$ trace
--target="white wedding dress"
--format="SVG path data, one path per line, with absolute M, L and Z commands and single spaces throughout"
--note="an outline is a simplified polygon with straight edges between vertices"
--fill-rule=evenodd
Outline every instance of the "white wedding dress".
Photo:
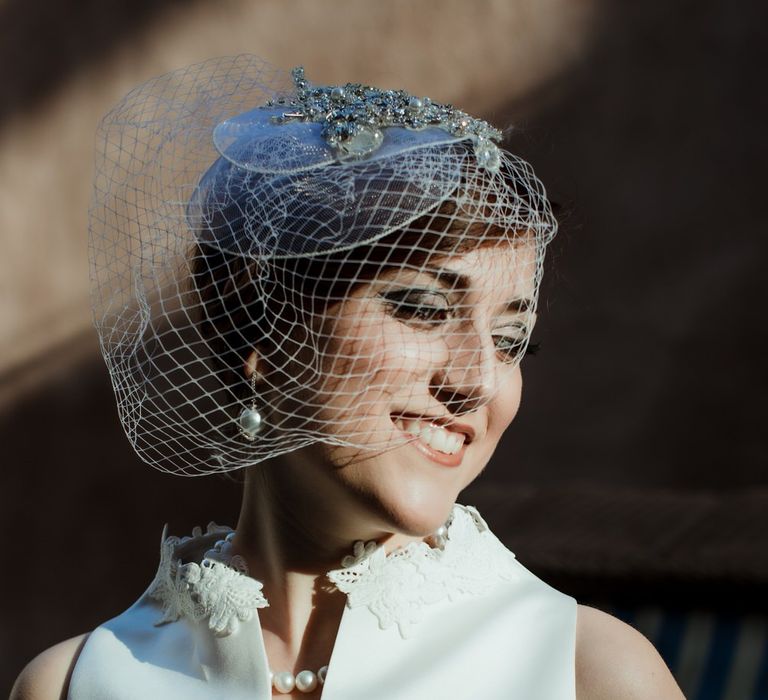
M 386 555 L 382 547 L 357 547 L 355 557 L 346 559 L 344 568 L 330 572 L 329 579 L 348 596 L 322 690 L 322 700 L 575 700 L 576 601 L 546 584 L 520 564 L 488 528 L 474 508 L 455 505 L 442 550 L 420 542 Z M 158 574 L 146 592 L 130 609 L 91 632 L 72 673 L 68 698 L 72 700 L 267 700 L 273 696 L 257 609 L 268 605 L 260 583 L 247 575 L 241 560 L 224 556 L 229 529 L 210 525 L 207 533 L 197 532 L 190 538 L 164 537 Z M 206 552 L 195 561 L 189 553 Z

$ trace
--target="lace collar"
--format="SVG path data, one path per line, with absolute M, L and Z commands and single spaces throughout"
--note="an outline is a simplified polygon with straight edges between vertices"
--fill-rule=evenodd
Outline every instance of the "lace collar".
M 444 547 L 432 548 L 425 542 L 416 542 L 387 554 L 383 546 L 375 543 L 355 543 L 353 555 L 345 558 L 342 568 L 330 571 L 327 576 L 336 587 L 347 595 L 347 605 L 350 609 L 365 607 L 376 617 L 382 630 L 396 625 L 402 637 L 408 637 L 423 616 L 425 607 L 444 600 L 452 601 L 463 596 L 482 596 L 502 581 L 514 581 L 520 576 L 514 555 L 493 534 L 475 508 L 456 504 L 451 512 Z M 228 544 L 234 534 L 230 528 L 210 524 L 205 534 L 197 527 L 190 538 L 167 537 L 163 532 L 159 569 L 147 593 L 162 605 L 162 615 L 156 624 L 164 624 L 185 617 L 197 622 L 208 620 L 208 626 L 216 635 L 225 636 L 236 631 L 241 623 L 251 619 L 257 609 L 269 606 L 262 592 L 262 583 L 250 577 L 243 558 L 227 554 Z M 204 555 L 200 563 L 182 563 L 178 550 L 187 547 L 205 546 L 207 541 L 215 543 Z

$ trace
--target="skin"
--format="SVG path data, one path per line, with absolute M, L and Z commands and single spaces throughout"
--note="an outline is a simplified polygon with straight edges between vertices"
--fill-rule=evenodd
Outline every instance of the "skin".
M 262 581 L 271 605 L 259 612 L 272 669 L 320 668 L 330 658 L 346 597 L 329 587 L 325 576 L 350 549 L 351 541 L 378 540 L 389 551 L 429 535 L 445 521 L 459 493 L 481 473 L 520 406 L 522 383 L 519 361 L 519 339 L 530 333 L 536 317 L 530 310 L 506 308 L 510 302 L 533 297 L 535 250 L 528 244 L 482 247 L 438 262 L 441 269 L 470 278 L 472 284 L 463 291 L 407 269 L 393 271 L 363 286 L 311 324 L 320 368 L 308 394 L 277 408 L 286 415 L 305 410 L 304 419 L 320 421 L 329 437 L 354 438 L 355 446 L 318 443 L 277 458 L 268 470 L 259 464 L 248 471 L 233 550 L 246 558 L 251 575 Z M 578 606 L 576 678 L 578 700 L 600 700 L 604 698 L 675 699 L 684 697 L 652 645 L 633 628 L 593 608 Z M 433 462 L 392 421 L 400 413 L 436 417 L 463 424 L 475 434 L 458 465 L 447 466 Z M 11 698 L 60 698 L 82 637 L 46 651 L 21 674 Z M 284 372 L 290 377 L 306 371 L 307 359 L 299 354 L 296 366 L 292 366 L 289 351 L 280 371 L 255 351 L 247 359 L 243 371 L 248 378 L 255 371 L 268 387 L 271 372 Z M 451 314 L 438 313 L 428 321 L 413 315 L 412 296 L 406 313 L 390 300 L 404 289 L 419 289 L 419 305 L 452 308 Z M 308 697 L 297 692 L 288 697 Z
M 246 558 L 251 572 L 269 591 L 270 606 L 260 616 L 272 668 L 317 668 L 328 663 L 345 596 L 324 591 L 326 571 L 336 567 L 354 540 L 378 540 L 389 550 L 429 535 L 446 520 L 460 491 L 480 474 L 519 408 L 522 382 L 517 353 L 509 355 L 502 349 L 525 335 L 519 325 L 533 326 L 534 314 L 502 312 L 509 300 L 533 296 L 533 247 L 480 248 L 462 256 L 439 261 L 440 268 L 472 278 L 473 284 L 467 292 L 448 288 L 433 277 L 410 270 L 396 270 L 364 286 L 321 318 L 315 327 L 322 349 L 321 384 L 313 389 L 327 433 L 336 429 L 338 437 L 363 436 L 373 448 L 316 444 L 285 456 L 274 469 L 253 468 L 248 475 L 242 512 L 234 542 L 235 550 Z M 460 465 L 453 467 L 440 466 L 424 456 L 394 424 L 391 415 L 404 413 L 457 419 L 475 433 Z M 458 307 L 454 319 L 427 322 L 394 312 L 388 295 L 419 288 L 418 303 L 435 308 Z M 269 372 L 254 352 L 246 364 L 246 374 Z M 324 630 L 324 635 L 307 636 L 307 629 Z M 456 411 L 473 407 L 477 410 L 457 417 Z

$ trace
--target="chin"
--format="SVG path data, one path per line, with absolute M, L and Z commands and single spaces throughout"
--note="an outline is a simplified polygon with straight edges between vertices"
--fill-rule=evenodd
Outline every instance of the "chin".
M 379 515 L 387 523 L 387 529 L 394 533 L 415 537 L 427 537 L 443 526 L 450 515 L 457 496 L 463 485 L 454 483 L 452 476 L 440 473 L 417 473 L 407 470 L 412 473 L 402 474 L 396 479 L 384 485 L 380 484 L 371 495 Z
M 459 464 L 448 466 L 428 457 L 413 444 L 404 444 L 378 454 L 370 455 L 346 448 L 332 448 L 326 456 L 327 462 L 336 466 L 332 471 L 336 485 L 356 502 L 357 516 L 363 515 L 374 529 L 397 535 L 420 538 L 429 536 L 447 522 L 459 493 L 482 471 L 485 461 L 483 454 L 470 447 Z
M 396 513 L 391 513 L 392 529 L 394 533 L 421 538 L 430 536 L 446 523 L 455 501 L 453 498 L 437 502 L 430 503 L 425 507 L 410 508 L 400 506 Z

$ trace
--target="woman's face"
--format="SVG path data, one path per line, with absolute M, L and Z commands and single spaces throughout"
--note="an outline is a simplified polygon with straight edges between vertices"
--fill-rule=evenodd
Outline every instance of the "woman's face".
M 426 265 L 385 270 L 378 278 L 359 287 L 347 299 L 330 307 L 314 325 L 315 384 L 302 398 L 303 416 L 337 445 L 321 443 L 305 448 L 302 468 L 320 471 L 304 481 L 327 493 L 327 487 L 344 493 L 343 501 L 351 499 L 394 532 L 423 537 L 444 522 L 459 493 L 483 470 L 519 407 L 522 386 L 519 358 L 536 318 L 532 310 L 535 287 L 536 250 L 532 242 L 481 247 L 462 254 L 434 258 Z

